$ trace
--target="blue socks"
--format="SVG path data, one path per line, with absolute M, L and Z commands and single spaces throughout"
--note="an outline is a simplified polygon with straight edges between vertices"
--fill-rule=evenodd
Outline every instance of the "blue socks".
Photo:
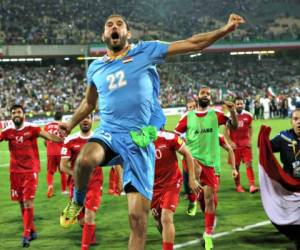
M 73 199 L 75 202 L 76 203 L 81 206 L 83 206 L 86 194 L 87 188 L 85 188 L 81 190 L 77 190 L 74 185 L 73 195 Z

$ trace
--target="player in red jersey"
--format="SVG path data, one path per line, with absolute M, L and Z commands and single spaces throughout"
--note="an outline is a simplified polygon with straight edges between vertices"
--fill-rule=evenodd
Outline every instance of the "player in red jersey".
M 60 171 L 59 167 L 60 163 L 61 154 L 61 150 L 63 143 L 58 143 L 50 141 L 45 141 L 47 152 L 47 184 L 48 186 L 47 197 L 50 198 L 53 196 L 53 179 L 54 173 L 58 170 L 59 170 L 61 177 L 61 190 L 64 195 L 67 191 L 66 190 L 67 184 L 67 177 L 65 173 Z M 44 130 L 52 134 L 59 136 L 59 125 L 61 121 L 62 117 L 62 112 L 58 111 L 56 111 L 54 117 L 54 121 L 51 122 L 45 125 Z
M 89 246 L 96 243 L 95 224 L 96 212 L 99 206 L 101 201 L 102 191 L 103 177 L 102 168 L 95 168 L 92 175 L 88 185 L 87 193 L 84 206 L 85 206 L 84 213 L 81 213 L 78 219 L 80 224 L 83 224 L 82 239 L 82 244 L 81 249 L 85 250 L 89 249 Z M 61 159 L 60 166 L 61 170 L 69 175 L 68 181 L 69 185 L 69 191 L 70 201 L 72 200 L 73 196 L 74 180 L 73 182 L 74 168 L 75 162 L 80 151 L 84 145 L 85 145 L 92 134 L 92 116 L 90 115 L 79 123 L 80 128 L 80 132 L 77 133 L 66 138 L 63 146 L 61 152 Z M 76 221 L 64 221 L 64 216 L 60 216 L 61 225 L 64 227 L 68 227 Z M 84 221 L 82 219 L 84 215 Z
M 244 100 L 240 97 L 235 97 L 235 105 L 237 113 L 238 123 L 238 128 L 234 130 L 229 128 L 225 128 L 225 136 L 228 141 L 233 149 L 235 154 L 236 164 L 237 171 L 239 172 L 239 168 L 242 160 L 246 166 L 246 171 L 248 179 L 249 185 L 249 192 L 254 193 L 258 191 L 258 189 L 255 185 L 254 180 L 255 179 L 253 170 L 252 165 L 252 151 L 251 147 L 252 133 L 252 121 L 253 119 L 252 114 L 244 110 L 245 105 L 244 104 Z M 243 188 L 240 183 L 240 173 L 234 180 L 236 187 L 236 192 L 246 192 Z
M 185 146 L 184 142 L 179 137 L 179 136 L 171 132 L 163 131 L 159 131 L 157 140 L 154 142 L 156 155 L 154 185 L 153 192 L 153 196 L 151 204 L 152 213 L 157 223 L 158 228 L 162 235 L 163 240 L 162 249 L 165 250 L 173 250 L 173 246 L 175 237 L 175 228 L 173 222 L 173 216 L 179 201 L 179 197 L 182 181 L 182 175 L 178 165 L 178 160 L 176 155 L 176 151 L 185 157 L 190 174 L 189 175 L 189 185 L 192 192 L 196 193 L 200 191 L 200 185 L 195 179 L 193 159 L 190 153 Z
M 195 165 L 201 169 L 200 182 L 203 187 L 205 202 L 205 213 L 204 217 L 205 221 L 205 232 L 203 237 L 205 242 L 205 250 L 213 248 L 212 236 L 214 228 L 215 215 L 214 194 L 217 182 L 215 174 L 215 170 L 220 164 L 220 149 L 218 136 L 219 134 L 219 125 L 225 125 L 233 128 L 237 127 L 237 119 L 233 103 L 229 102 L 224 102 L 230 112 L 231 119 L 225 116 L 223 112 L 211 109 L 208 108 L 211 100 L 211 95 L 210 88 L 206 87 L 202 87 L 199 91 L 198 98 L 198 111 L 190 111 L 183 115 L 176 127 L 175 132 L 181 134 L 186 132 L 186 136 L 187 146 L 191 152 L 193 157 L 195 160 Z
M 34 224 L 34 202 L 35 194 L 38 182 L 38 174 L 40 170 L 40 164 L 37 140 L 38 137 L 58 142 L 63 140 L 54 135 L 41 130 L 38 126 L 25 122 L 25 115 L 23 107 L 20 105 L 13 105 L 11 108 L 11 118 L 13 122 L 13 125 L 6 128 L 0 133 L 0 141 L 6 140 L 8 142 L 10 154 L 10 171 L 11 193 L 11 200 L 19 202 L 22 214 L 24 231 L 23 230 L 22 247 L 30 247 L 30 241 L 36 239 L 37 236 Z

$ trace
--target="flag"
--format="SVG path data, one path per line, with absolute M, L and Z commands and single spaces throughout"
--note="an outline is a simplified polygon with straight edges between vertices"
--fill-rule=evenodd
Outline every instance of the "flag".
M 285 173 L 273 154 L 271 144 L 269 140 L 269 136 L 271 131 L 271 127 L 262 126 L 260 130 L 258 139 L 259 155 L 259 174 L 261 197 L 263 206 L 266 213 L 269 218 L 279 231 L 283 232 L 288 237 L 292 240 L 298 240 L 300 233 L 300 180 L 292 177 Z
M 275 97 L 276 96 L 275 92 L 274 92 L 272 87 L 269 86 L 267 89 L 267 92 L 268 96 L 272 96 Z

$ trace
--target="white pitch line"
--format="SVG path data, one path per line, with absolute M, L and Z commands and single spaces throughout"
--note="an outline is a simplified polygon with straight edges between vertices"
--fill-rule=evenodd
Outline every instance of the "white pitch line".
M 271 224 L 272 223 L 268 220 L 269 221 L 263 221 L 255 224 L 249 225 L 242 227 L 235 228 L 229 231 L 225 232 L 221 232 L 213 235 L 212 238 L 219 238 L 225 236 L 230 235 L 236 232 L 246 231 L 255 228 L 260 227 Z M 196 239 L 180 244 L 178 244 L 174 245 L 174 249 L 180 249 L 189 246 L 194 245 L 200 243 L 202 239 Z

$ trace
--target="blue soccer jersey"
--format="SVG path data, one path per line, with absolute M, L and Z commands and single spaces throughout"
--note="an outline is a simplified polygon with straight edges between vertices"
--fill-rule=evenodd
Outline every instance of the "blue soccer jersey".
M 169 44 L 156 41 L 145 42 L 143 41 L 135 45 L 132 45 L 126 56 L 122 58 L 111 60 L 106 56 L 94 61 L 89 67 L 87 74 L 88 84 L 93 84 L 97 88 L 99 105 L 99 109 L 101 121 L 101 129 L 111 132 L 126 132 L 134 130 L 138 130 L 147 125 L 155 125 L 159 127 L 165 122 L 165 118 L 162 112 L 158 102 L 159 89 L 160 85 L 159 78 L 155 65 L 163 62 L 167 54 Z

